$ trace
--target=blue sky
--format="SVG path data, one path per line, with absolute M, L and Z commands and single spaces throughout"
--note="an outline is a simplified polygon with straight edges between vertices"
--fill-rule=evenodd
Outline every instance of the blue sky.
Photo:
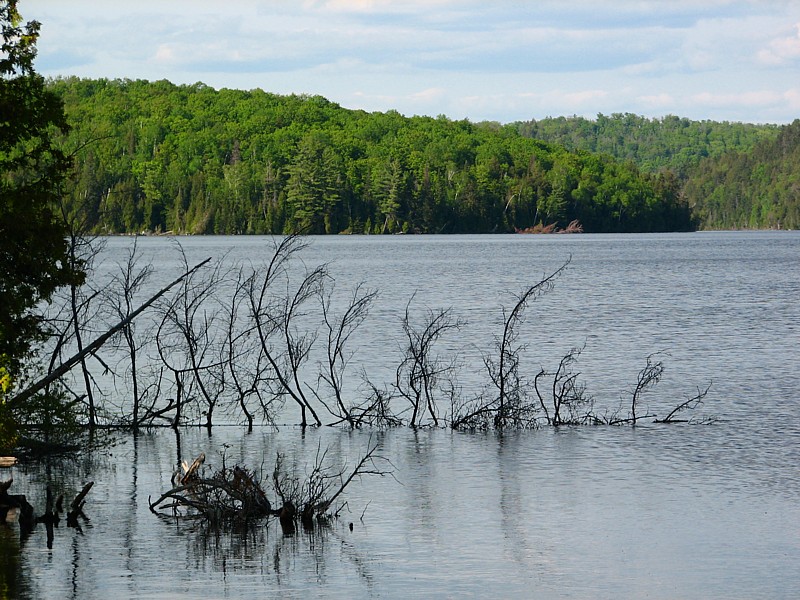
M 44 75 L 168 80 L 178 83 L 203 82 L 211 86 L 321 95 L 346 107 L 377 111 L 394 109 L 406 115 L 419 114 L 507 122 L 573 114 L 592 117 L 600 113 L 629 112 L 655 118 L 670 114 L 696 119 L 784 123 L 800 118 L 800 0 L 593 0 L 544 1 L 480 0 L 19 0 L 22 17 L 43 22 L 36 69 Z

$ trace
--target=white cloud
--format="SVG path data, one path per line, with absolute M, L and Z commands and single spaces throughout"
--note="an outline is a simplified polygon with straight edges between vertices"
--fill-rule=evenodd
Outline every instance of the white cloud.
M 153 58 L 157 62 L 161 62 L 170 63 L 175 61 L 175 56 L 174 47 L 166 44 L 161 44 L 157 49 L 155 54 Z
M 761 90 L 759 91 L 748 91 L 740 93 L 728 93 L 700 92 L 692 96 L 692 101 L 707 106 L 738 107 L 759 108 L 771 107 L 782 101 L 786 97 L 782 93 L 769 90 Z
M 767 48 L 763 48 L 759 50 L 757 55 L 759 60 L 766 65 L 781 65 L 793 62 L 800 59 L 800 22 L 794 26 L 796 31 L 793 35 L 785 36 L 772 40 Z
M 637 96 L 637 101 L 651 109 L 664 110 L 664 109 L 668 110 L 677 104 L 675 97 L 667 93 L 660 93 L 658 94 Z
M 214 87 L 261 87 L 274 93 L 318 93 L 349 107 L 505 121 L 554 115 L 630 112 L 660 117 L 666 111 L 694 118 L 792 121 L 800 111 L 797 86 L 786 88 L 797 79 L 800 56 L 800 1 L 752 2 L 748 0 L 588 0 L 560 1 L 482 0 L 257 0 L 145 0 L 101 3 L 94 0 L 24 0 L 24 17 L 43 21 L 37 68 L 45 75 L 164 78 L 180 83 L 204 82 Z

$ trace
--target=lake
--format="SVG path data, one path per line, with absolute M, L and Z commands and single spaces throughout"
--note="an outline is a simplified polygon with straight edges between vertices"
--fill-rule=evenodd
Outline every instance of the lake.
M 590 426 L 499 432 L 456 432 L 438 428 L 347 431 L 339 428 L 297 429 L 298 415 L 288 403 L 278 417 L 280 428 L 258 427 L 248 435 L 235 415 L 209 433 L 195 427 L 120 435 L 113 446 L 67 458 L 0 470 L 0 480 L 13 473 L 15 493 L 26 493 L 40 512 L 46 484 L 71 496 L 88 480 L 96 481 L 84 509 L 91 520 L 79 531 L 61 526 L 49 551 L 41 527 L 19 547 L 14 524 L 0 530 L 5 563 L 0 564 L 0 596 L 42 598 L 458 597 L 537 598 L 794 598 L 800 588 L 800 334 L 800 232 L 713 232 L 653 235 L 317 237 L 301 255 L 308 267 L 328 262 L 339 302 L 360 281 L 380 294 L 355 340 L 353 370 L 363 369 L 373 382 L 390 382 L 400 355 L 401 319 L 412 296 L 411 315 L 449 306 L 465 325 L 440 341 L 439 352 L 460 357 L 459 384 L 463 395 L 475 394 L 486 381 L 482 360 L 502 324 L 502 307 L 514 306 L 513 296 L 570 260 L 554 289 L 528 306 L 521 335 L 524 372 L 553 369 L 568 349 L 586 344 L 578 368 L 597 409 L 613 411 L 625 401 L 648 354 L 663 351 L 665 378 L 644 398 L 647 409 L 658 416 L 712 382 L 704 403 L 692 413 L 697 423 L 661 425 L 646 419 L 636 426 Z M 348 487 L 343 514 L 328 530 L 284 538 L 275 523 L 241 534 L 204 535 L 195 526 L 153 516 L 147 502 L 167 489 L 177 462 L 204 452 L 210 465 L 236 461 L 269 472 L 279 450 L 302 472 L 322 446 L 334 462 L 353 464 L 372 442 L 392 464 L 393 477 L 366 476 Z M 191 264 L 210 256 L 257 262 L 270 258 L 268 237 L 200 237 L 179 239 Z M 137 240 L 144 257 L 153 261 L 158 275 L 150 284 L 154 291 L 181 270 L 170 239 L 150 237 Z M 110 238 L 98 267 L 98 279 L 112 274 L 132 239 Z M 363 393 L 354 376 L 348 394 Z

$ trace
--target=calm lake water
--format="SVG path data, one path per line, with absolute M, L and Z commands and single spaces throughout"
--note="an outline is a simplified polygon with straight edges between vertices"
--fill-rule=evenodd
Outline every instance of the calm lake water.
M 192 428 L 120 436 L 113 447 L 69 459 L 3 469 L 0 480 L 13 473 L 16 493 L 26 493 L 40 512 L 47 483 L 71 497 L 88 480 L 96 481 L 85 508 L 91 520 L 80 532 L 61 526 L 49 551 L 41 527 L 20 548 L 15 524 L 0 531 L 0 596 L 43 598 L 371 598 L 795 598 L 800 588 L 800 334 L 800 232 L 656 234 L 652 235 L 315 237 L 302 256 L 309 267 L 326 261 L 342 298 L 360 280 L 381 294 L 358 336 L 354 362 L 376 381 L 389 381 L 399 355 L 402 313 L 414 293 L 414 310 L 451 307 L 467 324 L 441 343 L 441 353 L 458 352 L 463 365 L 459 378 L 465 394 L 477 391 L 484 380 L 481 358 L 502 321 L 501 307 L 514 305 L 512 296 L 571 258 L 571 263 L 552 291 L 529 306 L 523 332 L 525 369 L 553 368 L 569 348 L 586 344 L 578 369 L 599 409 L 617 409 L 650 352 L 665 351 L 665 379 L 646 397 L 645 406 L 659 415 L 713 381 L 710 393 L 694 416 L 715 419 L 711 424 L 580 427 L 505 433 L 456 433 L 442 429 L 349 432 L 337 429 L 258 428 L 249 435 L 239 426 L 215 427 L 211 434 Z M 334 461 L 353 463 L 372 440 L 392 463 L 395 477 L 367 477 L 348 488 L 346 509 L 327 532 L 284 538 L 274 523 L 244 535 L 205 536 L 186 524 L 157 518 L 148 510 L 148 499 L 166 490 L 177 461 L 205 452 L 208 464 L 220 465 L 221 457 L 270 470 L 277 451 L 283 451 L 302 471 L 322 445 Z M 191 261 L 220 255 L 257 262 L 271 256 L 266 238 L 205 237 L 180 239 Z M 165 238 L 140 238 L 140 250 L 154 261 L 161 284 L 181 269 Z M 111 238 L 98 272 L 109 274 L 132 240 Z M 299 417 L 288 406 L 281 422 L 296 423 Z

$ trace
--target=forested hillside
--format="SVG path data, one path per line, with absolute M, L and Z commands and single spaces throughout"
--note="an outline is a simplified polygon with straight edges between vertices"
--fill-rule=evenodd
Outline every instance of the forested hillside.
M 685 196 L 706 228 L 771 228 L 800 229 L 800 120 L 796 120 L 791 124 L 781 129 L 776 139 L 763 141 L 750 152 L 729 153 L 712 160 L 703 161 L 692 174 L 685 187 Z
M 609 116 L 599 114 L 594 121 L 581 117 L 561 117 L 515 123 L 517 130 L 524 136 L 559 144 L 569 149 L 606 153 L 620 160 L 631 160 L 644 171 L 655 172 L 668 168 L 684 179 L 689 176 L 693 168 L 706 158 L 714 158 L 732 151 L 747 151 L 763 140 L 774 140 L 781 128 L 774 125 L 759 125 L 727 122 L 695 121 L 675 116 L 653 119 L 631 114 L 613 114 Z
M 699 227 L 707 229 L 772 228 L 799 228 L 800 224 L 798 213 L 800 202 L 800 123 L 784 126 L 687 120 L 672 116 L 661 119 L 649 119 L 628 114 L 615 114 L 609 117 L 601 115 L 594 121 L 579 117 L 555 118 L 514 124 L 523 135 L 563 145 L 567 148 L 607 153 L 620 160 L 631 160 L 643 171 L 656 173 L 668 169 L 676 173 L 680 181 L 681 193 Z
M 679 198 L 678 182 L 669 174 L 644 174 L 632 164 L 581 151 L 574 152 L 520 135 L 516 127 L 425 117 L 406 118 L 395 112 L 373 113 L 347 110 L 316 96 L 280 96 L 260 91 L 215 90 L 201 84 L 178 86 L 165 81 L 85 80 L 70 78 L 51 81 L 48 86 L 63 99 L 72 130 L 65 144 L 75 155 L 76 174 L 67 195 L 67 212 L 80 217 L 94 232 L 172 231 L 178 233 L 276 233 L 298 231 L 313 233 L 500 232 L 555 222 L 560 228 L 577 218 L 588 232 L 685 230 L 693 227 L 688 207 Z

